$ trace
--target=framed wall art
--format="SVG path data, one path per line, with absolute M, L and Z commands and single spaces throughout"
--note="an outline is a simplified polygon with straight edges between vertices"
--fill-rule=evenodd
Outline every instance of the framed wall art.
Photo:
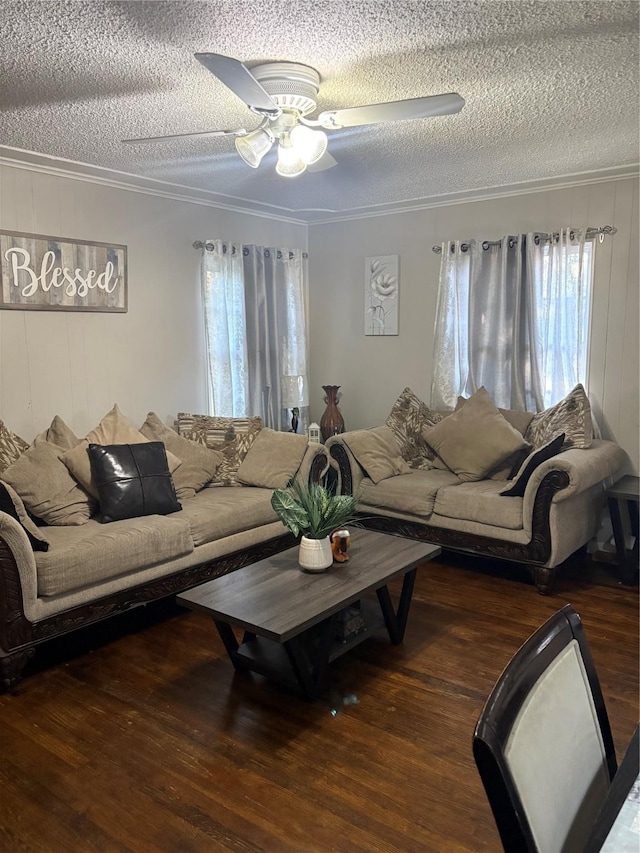
M 398 335 L 399 262 L 399 255 L 366 257 L 365 266 L 365 336 L 377 336 Z
M 126 313 L 128 309 L 127 292 L 127 246 L 90 242 L 10 231 L 0 231 L 0 309 L 114 312 Z

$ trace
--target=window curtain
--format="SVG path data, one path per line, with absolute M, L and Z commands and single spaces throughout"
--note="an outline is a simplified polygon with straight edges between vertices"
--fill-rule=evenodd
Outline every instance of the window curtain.
M 565 229 L 549 240 L 548 235 L 531 233 L 504 237 L 497 242 L 459 241 L 443 243 L 434 335 L 434 367 L 431 402 L 435 408 L 449 409 L 455 407 L 458 395 L 469 396 L 484 385 L 497 405 L 504 408 L 539 411 L 555 403 L 569 392 L 577 382 L 585 382 L 590 315 L 591 243 L 585 241 L 586 231 Z
M 203 302 L 207 351 L 210 409 L 213 415 L 241 417 L 260 415 L 265 426 L 275 429 L 289 429 L 291 414 L 283 406 L 282 383 L 285 376 L 302 376 L 302 384 L 307 387 L 307 350 L 303 260 L 301 252 L 284 248 L 228 244 L 218 240 L 205 245 L 203 252 Z M 300 407 L 302 425 L 308 421 L 308 406 Z

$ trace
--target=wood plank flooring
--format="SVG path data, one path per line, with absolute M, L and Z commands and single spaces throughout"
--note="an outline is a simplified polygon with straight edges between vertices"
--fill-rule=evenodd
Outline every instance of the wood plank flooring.
M 638 590 L 619 586 L 586 563 L 560 580 L 555 596 L 542 597 L 515 568 L 448 555 L 419 569 L 404 645 L 393 648 L 383 637 L 370 639 L 332 665 L 333 689 L 315 704 L 306 703 L 253 675 L 235 675 L 210 619 L 167 603 L 146 608 L 49 644 L 40 651 L 26 678 L 14 692 L 0 697 L 0 851 L 137 851 L 265 851 L 269 853 L 383 853 L 500 851 L 500 843 L 472 758 L 470 737 L 484 701 L 504 665 L 528 635 L 553 612 L 570 601 L 581 614 L 605 696 L 620 758 L 638 720 Z

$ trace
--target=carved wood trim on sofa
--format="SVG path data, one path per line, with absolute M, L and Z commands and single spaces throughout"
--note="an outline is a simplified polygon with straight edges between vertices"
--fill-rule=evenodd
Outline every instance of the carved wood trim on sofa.
M 292 547 L 297 539 L 288 533 L 267 541 L 177 572 L 150 582 L 129 588 L 32 623 L 26 617 L 23 610 L 21 584 L 17 565 L 11 551 L 4 540 L 0 537 L 0 647 L 0 687 L 10 688 L 19 680 L 22 669 L 34 652 L 34 647 L 46 640 L 94 623 L 142 604 L 175 594 Z
M 543 594 L 550 592 L 556 569 L 543 566 L 551 554 L 551 534 L 549 521 L 550 507 L 554 495 L 569 485 L 569 475 L 566 471 L 555 470 L 548 473 L 542 480 L 538 488 L 534 504 L 532 522 L 532 536 L 530 542 L 523 544 L 395 518 L 381 515 L 368 515 L 362 519 L 365 527 L 439 545 L 452 550 L 519 562 L 526 564 L 539 591 Z M 352 494 L 353 486 L 349 461 L 345 449 L 339 444 L 333 444 L 329 451 L 339 466 L 342 492 Z

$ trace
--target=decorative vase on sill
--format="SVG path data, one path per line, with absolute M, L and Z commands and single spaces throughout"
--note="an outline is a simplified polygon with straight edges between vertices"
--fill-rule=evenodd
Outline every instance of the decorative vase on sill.
M 345 431 L 345 423 L 342 415 L 337 405 L 339 385 L 327 385 L 322 387 L 326 394 L 325 401 L 327 405 L 320 422 L 321 433 L 324 441 L 334 435 L 339 434 Z

